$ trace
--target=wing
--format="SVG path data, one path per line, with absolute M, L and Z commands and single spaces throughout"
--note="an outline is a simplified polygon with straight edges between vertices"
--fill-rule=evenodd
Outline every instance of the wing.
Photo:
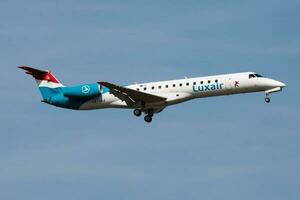
M 118 98 L 126 102 L 128 106 L 138 105 L 141 104 L 141 105 L 146 104 L 160 103 L 165 102 L 166 98 L 150 94 L 138 91 L 120 86 L 107 82 L 98 82 L 99 84 L 104 86 L 110 89 L 110 93 L 112 94 Z

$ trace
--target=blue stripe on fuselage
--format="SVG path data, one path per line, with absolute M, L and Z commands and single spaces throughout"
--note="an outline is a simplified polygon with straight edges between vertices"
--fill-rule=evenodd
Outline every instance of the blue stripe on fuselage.
M 43 87 L 39 87 L 39 89 L 43 98 L 43 100 L 47 100 L 49 98 L 53 96 L 61 93 L 61 88 L 55 88 Z
M 90 100 L 91 99 L 81 98 L 76 98 L 76 99 L 65 97 L 63 94 L 63 88 L 53 88 L 43 87 L 39 87 L 39 89 L 42 95 L 44 101 L 49 104 L 56 106 L 65 108 L 79 110 L 81 105 Z M 103 94 L 109 93 L 110 89 L 108 88 L 103 86 L 102 90 L 100 95 Z
M 82 104 L 89 100 L 85 99 L 74 99 L 66 97 L 62 93 L 60 88 L 55 88 L 41 87 L 39 88 L 42 94 L 43 98 L 44 101 L 49 104 L 60 107 L 65 108 L 78 110 Z

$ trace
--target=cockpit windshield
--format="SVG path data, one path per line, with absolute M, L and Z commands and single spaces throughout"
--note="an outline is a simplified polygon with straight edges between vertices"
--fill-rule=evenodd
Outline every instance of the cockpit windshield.
M 255 75 L 253 74 L 249 74 L 249 79 L 255 78 Z
M 256 77 L 263 77 L 263 76 L 259 74 L 255 74 Z
M 262 75 L 258 74 L 249 74 L 249 79 L 256 78 L 264 77 Z

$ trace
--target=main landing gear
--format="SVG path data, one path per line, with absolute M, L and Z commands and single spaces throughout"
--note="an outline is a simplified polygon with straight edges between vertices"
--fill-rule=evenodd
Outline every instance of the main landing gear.
M 142 112 L 141 110 L 137 109 L 135 109 L 133 113 L 134 113 L 134 115 L 138 117 L 141 116 Z
M 148 110 L 144 112 L 146 113 L 146 114 L 144 118 L 144 121 L 148 123 L 152 122 L 153 112 L 153 110 Z M 137 115 L 137 117 L 141 116 L 142 112 L 140 109 L 135 109 L 133 112 L 136 117 Z
M 148 115 L 147 114 L 144 118 L 145 122 L 149 123 L 152 122 L 152 116 Z

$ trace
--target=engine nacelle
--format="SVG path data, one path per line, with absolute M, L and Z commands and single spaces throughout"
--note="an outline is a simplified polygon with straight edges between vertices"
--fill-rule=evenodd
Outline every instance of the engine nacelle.
M 96 97 L 100 95 L 101 94 L 100 89 L 100 85 L 98 84 L 83 84 L 85 85 L 81 85 L 72 87 L 66 87 L 62 88 L 63 95 L 66 97 L 77 99 L 88 99 Z

